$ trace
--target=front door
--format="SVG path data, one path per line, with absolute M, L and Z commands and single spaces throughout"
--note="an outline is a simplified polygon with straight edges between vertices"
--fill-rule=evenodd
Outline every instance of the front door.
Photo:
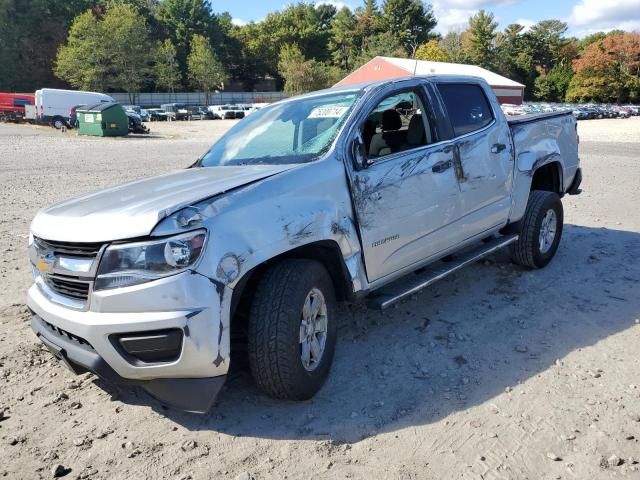
M 425 109 L 426 100 L 420 88 L 388 94 L 370 112 L 359 127 L 370 165 L 350 173 L 351 190 L 361 235 L 368 280 L 372 282 L 415 264 L 444 250 L 454 242 L 454 232 L 451 224 L 459 218 L 459 189 L 454 167 L 454 148 L 452 143 L 438 142 L 432 119 Z

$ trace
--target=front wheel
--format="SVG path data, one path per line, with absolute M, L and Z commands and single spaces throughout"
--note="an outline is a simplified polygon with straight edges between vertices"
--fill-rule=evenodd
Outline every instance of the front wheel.
M 331 279 L 325 268 L 318 262 L 302 259 L 286 259 L 272 267 L 260 280 L 253 298 L 248 333 L 248 348 L 249 362 L 253 377 L 259 388 L 272 397 L 293 400 L 305 400 L 314 396 L 324 384 L 331 366 L 336 342 L 335 294 Z
M 562 234 L 563 226 L 563 207 L 559 195 L 554 192 L 534 190 L 530 194 L 518 240 L 510 246 L 511 257 L 514 263 L 532 268 L 543 268 L 551 261 L 557 251 Z

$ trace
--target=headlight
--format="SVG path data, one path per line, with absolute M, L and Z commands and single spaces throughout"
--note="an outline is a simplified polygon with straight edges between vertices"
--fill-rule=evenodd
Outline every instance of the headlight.
M 176 274 L 186 270 L 196 262 L 202 251 L 205 242 L 206 234 L 204 229 L 172 237 L 151 241 L 110 246 L 105 251 L 100 263 L 94 289 L 99 290 L 117 288 L 139 284 Z

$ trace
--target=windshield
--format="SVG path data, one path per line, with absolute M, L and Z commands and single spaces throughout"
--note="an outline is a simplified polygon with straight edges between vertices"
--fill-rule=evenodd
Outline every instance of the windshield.
M 253 113 L 240 122 L 230 130 L 197 162 L 196 166 L 216 166 L 258 164 L 290 164 L 305 163 L 316 159 L 328 150 L 359 94 L 354 92 L 303 98 L 270 106 Z

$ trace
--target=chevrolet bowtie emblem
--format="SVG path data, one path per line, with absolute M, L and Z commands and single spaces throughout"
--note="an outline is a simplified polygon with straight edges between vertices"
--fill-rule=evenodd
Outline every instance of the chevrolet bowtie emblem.
M 46 274 L 50 272 L 53 268 L 55 260 L 53 253 L 49 253 L 44 256 L 39 256 L 36 261 L 35 266 L 41 274 Z

